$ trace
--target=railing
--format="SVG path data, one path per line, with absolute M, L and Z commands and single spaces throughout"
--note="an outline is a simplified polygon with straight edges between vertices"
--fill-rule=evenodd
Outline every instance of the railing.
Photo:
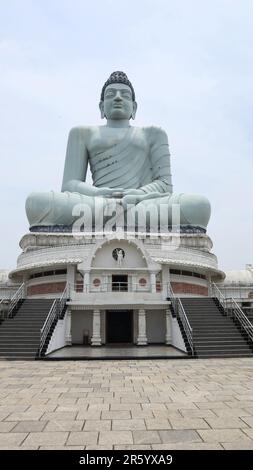
M 242 310 L 235 300 L 232 298 L 227 300 L 229 303 L 229 314 L 238 321 L 241 327 L 246 333 L 252 342 L 253 340 L 253 326 L 252 324 Z
M 173 310 L 176 315 L 177 312 L 177 299 L 172 288 L 171 283 L 168 283 L 168 297 L 169 297 L 172 304 Z
M 67 283 L 66 286 L 58 302 L 59 304 L 59 314 L 60 316 L 62 312 L 65 304 L 67 300 L 69 297 L 69 286 Z
M 212 283 L 212 296 L 213 298 L 217 298 L 219 301 L 219 302 L 223 308 L 225 313 L 227 314 L 227 300 L 226 298 L 215 283 Z
M 193 330 L 190 325 L 183 306 L 181 301 L 178 297 L 177 301 L 178 307 L 178 309 L 177 313 L 182 323 L 184 331 L 187 337 L 188 342 L 191 350 L 192 355 L 194 355 L 193 336 Z
M 61 299 L 55 299 L 52 305 L 47 317 L 41 330 L 40 331 L 40 340 L 39 355 L 41 358 L 43 348 L 53 323 L 59 319 L 62 312 L 67 299 L 68 299 L 69 295 L 69 286 L 67 283 L 66 286 L 60 298 Z
M 229 298 L 225 298 L 217 286 L 218 285 L 212 284 L 213 290 L 213 296 L 218 298 L 218 299 L 225 311 L 226 315 L 228 315 L 232 317 L 237 320 L 241 327 L 246 333 L 252 342 L 253 340 L 253 326 L 252 324 L 242 310 L 233 297 Z
M 41 330 L 40 331 L 40 340 L 39 355 L 41 358 L 42 351 L 46 341 L 48 335 L 52 325 L 54 321 L 58 318 L 59 312 L 59 303 L 58 299 L 55 299 L 52 305 L 47 317 Z
M 142 284 L 129 281 L 127 282 L 118 282 L 114 281 L 110 282 L 105 282 L 101 281 L 100 283 L 93 283 L 95 282 L 87 283 L 83 283 L 83 281 L 77 281 L 76 283 L 71 285 L 71 289 L 78 293 L 86 293 L 109 292 L 152 292 L 152 288 L 151 284 L 147 282 Z M 156 292 L 161 292 L 160 286 L 156 286 Z
M 25 298 L 26 294 L 25 283 L 23 283 L 16 292 L 15 292 L 10 301 L 8 312 L 8 318 L 10 318 L 13 316 L 13 312 L 19 301 L 20 300 Z
M 176 297 L 172 288 L 171 283 L 168 283 L 168 297 L 170 298 L 174 312 L 179 319 L 181 320 L 183 328 L 187 338 L 188 343 L 190 347 L 192 355 L 194 355 L 193 334 L 193 330 L 189 323 L 188 319 L 185 312 L 181 299 Z

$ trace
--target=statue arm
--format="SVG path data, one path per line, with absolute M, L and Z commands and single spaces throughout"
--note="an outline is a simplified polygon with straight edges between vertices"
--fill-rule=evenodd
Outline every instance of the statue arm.
M 150 161 L 153 175 L 152 182 L 143 186 L 138 189 L 142 190 L 146 194 L 155 193 L 168 193 L 172 194 L 173 190 L 171 176 L 170 155 L 169 151 L 168 138 L 166 132 L 160 128 L 156 128 L 152 127 L 154 128 L 149 129 L 150 141 Z
M 88 195 L 95 195 L 96 188 L 90 185 L 85 182 L 87 170 L 88 162 L 88 153 L 86 145 L 87 141 L 87 129 L 77 127 L 72 129 L 69 134 L 66 154 L 64 172 L 62 186 L 62 192 L 66 191 L 75 192 Z

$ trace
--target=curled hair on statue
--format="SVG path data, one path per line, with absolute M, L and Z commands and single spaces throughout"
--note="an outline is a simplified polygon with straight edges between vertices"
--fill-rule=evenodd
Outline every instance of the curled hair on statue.
M 126 74 L 124 72 L 120 71 L 116 71 L 112 73 L 109 78 L 105 83 L 102 89 L 101 96 L 101 101 L 104 101 L 104 95 L 105 89 L 108 85 L 117 83 L 121 83 L 129 86 L 132 92 L 132 98 L 134 102 L 135 100 L 135 94 L 134 89 Z

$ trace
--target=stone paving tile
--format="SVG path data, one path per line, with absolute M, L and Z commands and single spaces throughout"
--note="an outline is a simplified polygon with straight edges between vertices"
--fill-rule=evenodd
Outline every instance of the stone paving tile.
M 243 428 L 243 432 L 253 440 L 253 429 L 251 428 Z
M 16 426 L 17 422 L 0 422 L 0 433 L 9 432 Z
M 253 441 L 244 441 L 243 439 L 238 442 L 224 443 L 221 444 L 225 450 L 253 450 Z
M 45 432 L 50 432 L 54 431 L 58 432 L 67 431 L 81 431 L 85 422 L 82 420 L 77 420 L 73 421 L 69 420 L 63 421 L 65 420 L 53 420 L 48 422 L 44 421 L 45 425 Z
M 12 446 L 19 446 L 24 441 L 27 436 L 27 433 L 0 433 L 0 447 L 3 447 L 8 446 L 10 449 L 11 447 Z
M 241 439 L 246 439 L 246 435 L 239 429 L 213 429 L 209 430 L 198 430 L 198 432 L 204 442 L 221 442 L 219 443 L 228 442 L 235 442 Z M 245 429 L 245 433 L 249 431 Z
M 202 409 L 203 410 L 197 409 L 190 409 L 192 410 L 186 409 L 181 409 L 179 410 L 180 414 L 178 417 L 182 416 L 185 418 L 204 418 L 204 419 L 209 417 L 210 418 L 214 418 L 218 416 L 214 413 L 214 410 Z
M 49 446 L 39 446 L 39 450 L 71 450 L 69 451 L 78 450 L 84 450 L 85 448 L 85 446 L 56 446 L 51 446 L 47 445 Z
M 102 411 L 101 419 L 104 420 L 110 419 L 108 420 L 120 419 L 124 420 L 127 419 L 131 419 L 131 415 L 130 411 L 122 410 L 114 411 L 110 410 L 112 411 Z
M 223 409 L 227 407 L 227 402 L 219 401 L 215 402 L 205 402 L 207 403 L 201 402 L 196 402 L 195 405 L 200 409 L 209 409 L 211 410 L 221 408 L 219 409 Z M 234 402 L 233 404 L 233 408 L 235 406 Z
M 210 427 L 214 429 L 227 429 L 246 428 L 248 427 L 246 423 L 239 418 L 231 416 L 232 417 L 226 417 L 222 416 L 224 417 L 212 418 L 206 418 L 206 420 Z
M 114 446 L 114 450 L 151 450 L 152 448 L 152 446 L 151 445 L 147 445 L 143 444 L 144 445 L 125 445 L 117 446 L 119 445 Z
M 77 411 L 73 412 L 59 412 L 55 411 L 55 412 L 44 413 L 41 417 L 41 421 L 55 421 L 64 420 L 62 421 L 70 420 L 72 421 L 76 419 L 77 413 Z
M 103 446 L 111 445 L 132 444 L 133 444 L 133 440 L 132 433 L 129 431 L 110 431 L 106 432 L 102 431 L 99 435 L 99 445 L 105 445 Z
M 79 445 L 83 446 L 90 445 L 96 445 L 98 440 L 98 432 L 90 431 L 84 431 L 80 432 L 70 432 L 66 445 Z
M 85 450 L 112 450 L 117 447 L 116 446 L 110 445 L 102 446 L 104 445 L 92 445 L 94 446 L 87 445 L 86 447 L 85 445 Z
M 242 416 L 241 421 L 245 422 L 246 424 L 252 428 L 253 428 L 253 416 Z
M 86 431 L 106 431 L 106 430 L 110 431 L 111 429 L 111 420 L 86 420 L 84 424 L 83 430 Z
M 22 421 L 18 422 L 12 430 L 12 432 L 16 433 L 19 432 L 24 432 L 28 433 L 33 432 L 39 432 L 43 431 L 46 425 L 46 422 L 42 422 L 37 420 L 38 421 Z
M 146 428 L 145 421 L 142 419 L 132 419 L 128 420 L 113 420 L 112 423 L 112 429 L 113 431 L 120 430 L 146 430 Z
M 178 443 L 173 442 L 169 444 L 157 444 L 156 446 L 152 446 L 152 449 L 157 450 L 223 450 L 223 447 L 219 444 L 204 443 L 202 442 L 192 443 L 190 442 Z
M 147 430 L 164 430 L 171 429 L 171 425 L 168 419 L 162 418 L 156 418 L 152 419 L 145 419 Z
M 241 408 L 233 408 L 229 409 L 228 408 L 224 409 L 213 409 L 212 412 L 215 413 L 216 416 L 220 418 L 224 417 L 240 417 L 244 419 L 244 417 L 250 417 L 252 416 L 250 412 Z M 206 417 L 210 417 L 212 416 L 208 416 Z
M 184 402 L 176 402 L 172 403 L 166 403 L 166 410 L 172 411 L 176 411 L 182 409 L 187 409 L 191 410 L 191 409 L 195 410 L 199 410 L 198 409 L 195 403 L 189 402 L 188 403 Z M 208 408 L 207 406 L 206 408 Z
M 162 443 L 166 444 L 178 442 L 196 442 L 201 441 L 201 439 L 199 435 L 196 431 L 192 430 L 185 429 L 183 430 L 175 430 L 159 431 L 159 434 L 161 438 Z
M 204 419 L 200 418 L 191 418 L 187 417 L 189 418 L 170 418 L 171 427 L 174 429 L 179 429 L 177 430 L 184 429 L 209 429 L 210 427 Z
M 76 419 L 77 420 L 93 420 L 91 419 L 97 420 L 101 419 L 102 410 L 92 410 L 90 411 L 81 411 L 77 414 Z
M 55 448 L 56 446 L 60 445 L 64 446 L 66 441 L 68 437 L 68 432 L 54 432 L 52 435 L 52 432 L 31 432 L 27 437 L 24 443 L 27 446 L 32 446 L 36 445 L 40 446 L 47 445 L 52 445 L 52 440 L 54 443 Z
M 109 404 L 96 404 L 90 403 L 88 407 L 88 411 L 105 411 L 105 410 L 109 411 Z
M 39 420 L 43 414 L 43 411 L 34 411 L 32 412 L 15 412 L 10 414 L 5 420 L 6 421 L 30 421 Z
M 147 444 L 156 444 L 161 443 L 161 439 L 157 431 L 153 430 L 148 430 L 146 431 L 133 431 L 133 434 L 134 444 L 138 445 Z
M 110 410 L 114 411 L 121 410 L 132 411 L 130 412 L 142 411 L 141 405 L 136 403 L 137 404 L 125 404 L 121 403 L 117 404 L 112 403 L 110 406 Z

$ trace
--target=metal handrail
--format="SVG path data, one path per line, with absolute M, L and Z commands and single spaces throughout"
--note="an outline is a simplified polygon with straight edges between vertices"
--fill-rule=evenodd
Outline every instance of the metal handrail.
M 219 302 L 223 308 L 225 313 L 227 314 L 227 300 L 226 298 L 215 283 L 212 283 L 212 296 L 213 298 L 217 298 Z
M 193 336 L 193 330 L 191 326 L 190 325 L 183 306 L 180 298 L 177 298 L 178 308 L 178 309 L 177 313 L 183 325 L 184 331 L 187 337 L 188 342 L 191 350 L 192 355 L 194 355 Z
M 70 285 L 66 284 L 65 288 L 61 295 L 60 299 L 55 299 L 51 307 L 43 326 L 40 331 L 40 339 L 39 356 L 41 356 L 42 350 L 46 341 L 49 332 L 54 321 L 59 319 L 60 316 L 62 312 L 64 306 L 68 297 L 69 291 L 69 286 Z
M 232 309 L 230 304 L 229 308 L 231 309 L 230 315 L 237 319 L 240 324 L 241 328 L 242 327 L 249 337 L 252 342 L 253 340 L 253 326 L 252 324 L 242 310 L 235 300 L 236 299 L 232 298 L 226 300 L 231 301 L 232 305 Z
M 24 298 L 25 298 L 25 283 L 22 283 L 21 285 L 11 298 L 9 307 L 8 312 L 8 318 L 11 318 L 13 313 L 13 311 L 19 301 L 20 300 Z
M 66 282 L 66 285 L 64 291 L 63 291 L 61 296 L 58 302 L 59 304 L 59 315 L 61 314 L 67 299 L 68 299 L 69 295 L 69 286 Z
M 216 284 L 213 283 L 213 292 L 217 293 L 219 294 L 218 299 L 224 309 L 226 314 L 236 318 L 239 323 L 241 327 L 246 333 L 252 342 L 253 340 L 253 326 L 252 324 L 242 310 L 233 297 L 229 298 L 225 298 L 224 296 L 219 289 Z
M 58 304 L 58 299 L 55 299 L 51 307 L 43 326 L 40 331 L 40 339 L 39 356 L 41 356 L 42 350 L 44 346 L 47 337 L 50 329 L 55 319 L 58 318 L 59 311 Z
M 169 296 L 173 307 L 173 309 L 177 317 L 181 320 L 183 327 L 185 333 L 191 350 L 192 355 L 194 355 L 193 334 L 193 330 L 188 320 L 187 316 L 180 298 L 176 297 L 173 290 L 170 281 L 168 284 L 168 298 Z

